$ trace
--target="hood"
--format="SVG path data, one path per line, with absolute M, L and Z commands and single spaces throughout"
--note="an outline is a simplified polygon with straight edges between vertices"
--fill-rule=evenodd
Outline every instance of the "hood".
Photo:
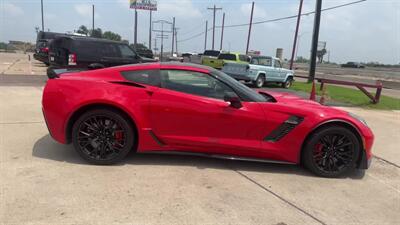
M 343 111 L 335 108 L 323 105 L 315 101 L 312 101 L 293 94 L 284 92 L 277 92 L 269 91 L 267 92 L 263 91 L 259 91 L 268 94 L 275 98 L 276 102 L 275 104 L 278 104 L 282 106 L 287 106 L 284 108 L 299 112 L 303 111 L 304 112 L 313 113 L 321 115 L 332 114 L 338 114 L 347 113 Z
M 292 70 L 287 69 L 283 68 L 282 67 L 281 71 L 288 72 L 289 74 L 289 72 L 293 74 L 294 74 L 294 71 Z

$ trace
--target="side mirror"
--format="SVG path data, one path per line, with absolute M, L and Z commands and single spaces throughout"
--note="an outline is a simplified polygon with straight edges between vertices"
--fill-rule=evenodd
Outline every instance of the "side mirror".
M 98 63 L 93 63 L 89 65 L 88 66 L 88 67 L 89 70 L 102 69 L 106 67 L 102 64 Z
M 242 105 L 240 99 L 236 94 L 232 92 L 229 92 L 225 94 L 224 99 L 225 102 L 230 102 L 230 106 L 234 108 L 237 108 L 238 109 L 242 107 Z

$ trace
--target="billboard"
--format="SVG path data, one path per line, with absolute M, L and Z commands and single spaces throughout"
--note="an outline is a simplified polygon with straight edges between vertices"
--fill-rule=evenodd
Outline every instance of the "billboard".
M 151 10 L 156 11 L 157 9 L 157 4 L 156 0 L 129 0 L 130 8 L 134 9 Z

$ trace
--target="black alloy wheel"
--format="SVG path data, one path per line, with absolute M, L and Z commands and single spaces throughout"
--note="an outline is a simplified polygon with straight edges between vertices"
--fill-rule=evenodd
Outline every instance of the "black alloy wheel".
M 134 132 L 126 117 L 112 110 L 98 109 L 83 114 L 75 123 L 73 127 L 73 135 L 72 133 L 74 147 L 83 158 L 91 163 L 104 165 L 116 163 L 127 155 L 134 145 Z
M 355 167 L 360 151 L 360 144 L 357 138 L 353 132 L 343 127 L 333 126 L 331 127 L 327 127 L 320 130 L 313 134 L 306 147 L 303 153 L 303 158 L 305 166 L 313 172 L 318 175 L 326 177 L 338 177 L 348 172 Z

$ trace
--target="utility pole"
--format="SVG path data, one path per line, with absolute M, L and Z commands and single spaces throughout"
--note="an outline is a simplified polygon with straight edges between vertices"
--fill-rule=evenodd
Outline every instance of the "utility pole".
M 208 25 L 208 21 L 206 21 L 205 33 L 205 37 L 204 50 L 207 50 L 207 39 Z
M 254 6 L 254 2 L 252 2 L 252 6 L 250 20 L 248 35 L 246 50 L 246 55 L 248 54 L 249 50 L 249 46 L 251 34 L 252 24 L 253 18 Z
M 175 17 L 173 17 L 172 28 L 172 43 L 171 47 L 172 45 L 171 52 L 171 57 L 173 57 L 174 50 L 175 38 Z
M 316 67 L 316 63 L 317 51 L 319 35 L 320 22 L 321 16 L 322 0 L 316 0 L 316 5 L 314 21 L 314 25 L 312 41 L 312 45 L 310 61 L 309 74 L 308 82 L 310 82 L 314 81 L 315 77 Z
M 42 26 L 42 31 L 44 31 L 44 19 L 43 4 L 43 0 L 41 0 L 41 12 Z
M 295 59 L 295 53 L 297 48 L 296 48 L 298 36 L 299 27 L 300 23 L 301 16 L 303 3 L 303 0 L 300 0 L 299 8 L 298 12 L 296 28 L 295 33 L 293 44 L 291 59 L 290 65 L 290 69 L 291 71 L 293 67 L 293 63 Z
M 95 28 L 94 27 L 94 21 L 95 11 L 95 7 L 93 3 L 92 8 L 92 32 Z
M 178 43 L 177 32 L 179 28 L 175 28 L 175 42 L 176 48 L 175 46 L 176 55 L 178 55 Z
M 135 16 L 134 29 L 134 44 L 136 48 L 137 40 L 137 23 L 138 17 L 137 10 L 135 7 L 135 13 L 134 18 Z
M 157 35 L 156 37 L 161 39 L 161 44 L 160 61 L 164 60 L 163 59 L 163 43 L 164 39 L 168 38 L 168 35 L 164 35 L 164 33 L 171 33 L 173 32 L 172 28 L 171 30 L 164 30 L 164 24 L 171 25 L 171 27 L 173 23 L 170 22 L 165 20 L 156 20 L 158 21 L 154 21 L 153 24 L 158 23 L 156 24 L 161 24 L 161 30 L 155 30 L 153 25 L 153 31 L 156 32 L 160 32 L 161 34 L 162 35 Z
M 149 10 L 150 19 L 149 26 L 149 48 L 151 51 L 152 40 L 151 42 L 152 38 L 152 10 Z
M 217 8 L 214 4 L 213 8 L 206 8 L 209 10 L 213 10 L 213 29 L 212 44 L 212 50 L 214 50 L 214 46 L 215 30 L 215 23 L 216 11 L 218 10 L 222 10 L 222 8 Z
M 224 49 L 223 48 L 223 42 L 224 28 L 225 14 L 224 12 L 223 14 L 222 22 L 221 37 L 220 50 Z

